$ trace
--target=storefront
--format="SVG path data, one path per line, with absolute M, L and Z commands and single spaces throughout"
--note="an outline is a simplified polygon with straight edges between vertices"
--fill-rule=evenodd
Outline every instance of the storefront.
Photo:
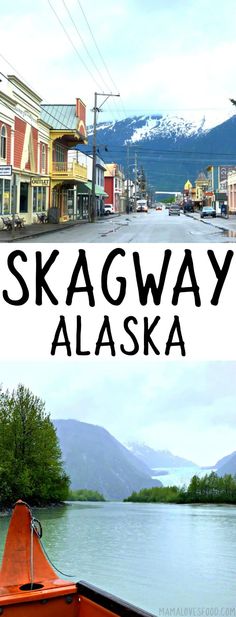
M 92 181 L 88 181 L 84 183 L 78 183 L 77 198 L 77 219 L 89 219 L 89 214 L 90 205 L 92 198 Z M 104 199 L 109 196 L 104 190 L 102 186 L 96 185 L 95 187 L 96 203 L 96 207 L 95 216 L 100 217 L 103 213 Z
M 11 187 L 11 183 L 10 179 L 6 178 L 0 178 L 0 215 L 9 215 L 11 212 L 11 194 L 12 196 Z
M 37 214 L 47 213 L 49 205 L 49 194 L 50 180 L 48 176 L 48 178 L 42 177 L 32 177 L 30 182 L 31 186 L 31 191 L 30 199 L 31 205 L 30 209 L 32 213 L 32 218 L 34 221 L 36 217 L 37 219 Z M 20 207 L 24 206 L 24 200 L 20 198 Z

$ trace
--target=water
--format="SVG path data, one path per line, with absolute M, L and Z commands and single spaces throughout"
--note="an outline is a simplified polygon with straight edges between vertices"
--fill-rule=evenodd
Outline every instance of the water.
M 219 608 L 236 606 L 236 507 L 225 506 L 113 503 L 98 504 L 74 503 L 64 507 L 35 511 L 35 516 L 41 520 L 43 527 L 43 542 L 50 557 L 56 566 L 65 572 L 74 575 L 73 580 L 85 580 L 157 615 L 160 608 L 185 608 L 190 607 Z M 8 521 L 6 516 L 0 519 L 1 553 L 3 547 Z

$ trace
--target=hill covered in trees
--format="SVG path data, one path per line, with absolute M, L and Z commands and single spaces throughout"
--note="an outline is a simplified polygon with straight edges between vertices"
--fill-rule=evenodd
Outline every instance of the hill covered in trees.
M 212 471 L 212 473 L 201 478 L 196 475 L 193 476 L 187 488 L 179 488 L 175 486 L 169 487 L 154 487 L 150 489 L 146 488 L 138 492 L 133 492 L 125 501 L 135 502 L 158 503 L 190 503 L 223 504 L 236 504 L 236 478 L 230 475 L 226 475 L 223 477 L 218 477 L 216 473 Z

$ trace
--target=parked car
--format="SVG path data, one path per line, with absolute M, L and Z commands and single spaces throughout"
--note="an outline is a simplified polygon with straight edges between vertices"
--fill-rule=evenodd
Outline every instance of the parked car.
M 192 204 L 188 203 L 187 203 L 183 205 L 185 206 L 184 207 L 183 209 L 184 213 L 190 212 L 194 212 L 194 208 Z
M 162 211 L 162 206 L 163 205 L 159 204 L 156 206 L 156 210 L 158 211 Z
M 169 208 L 169 216 L 172 215 L 176 215 L 180 216 L 180 206 L 177 204 L 171 204 Z
M 104 204 L 104 215 L 108 215 L 114 213 L 114 208 L 113 204 Z
M 210 217 L 216 217 L 216 213 L 215 209 L 211 206 L 204 206 L 202 209 L 200 216 L 201 218 Z

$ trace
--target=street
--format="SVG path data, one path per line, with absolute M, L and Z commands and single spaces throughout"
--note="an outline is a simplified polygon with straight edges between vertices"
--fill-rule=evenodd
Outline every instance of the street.
M 85 243 L 180 243 L 211 243 L 236 242 L 236 233 L 223 231 L 216 226 L 221 224 L 220 219 L 216 221 L 211 219 L 204 224 L 202 221 L 183 214 L 179 216 L 169 216 L 168 210 L 158 211 L 154 209 L 147 212 L 124 214 L 116 216 L 108 216 L 103 218 L 92 224 L 86 223 L 82 223 L 68 229 L 59 230 L 52 233 L 48 233 L 32 238 L 22 239 L 22 242 L 31 243 L 74 243 L 78 242 Z

